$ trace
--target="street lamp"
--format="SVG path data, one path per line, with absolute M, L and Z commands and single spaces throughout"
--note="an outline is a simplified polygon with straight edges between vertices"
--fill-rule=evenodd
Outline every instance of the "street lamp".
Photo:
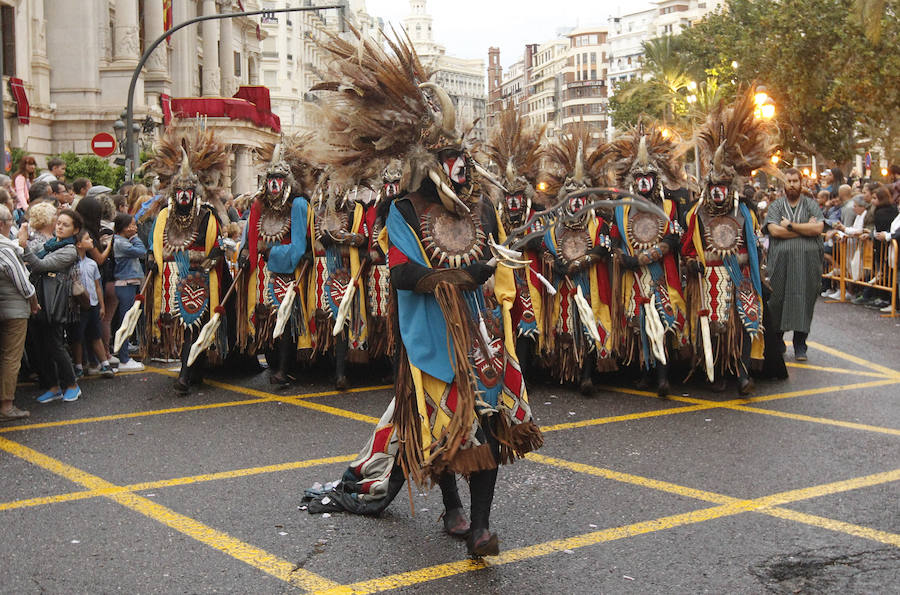
M 122 147 L 125 140 L 126 135 L 125 131 L 127 127 L 120 116 L 120 119 L 116 120 L 113 125 L 114 133 L 118 147 Z

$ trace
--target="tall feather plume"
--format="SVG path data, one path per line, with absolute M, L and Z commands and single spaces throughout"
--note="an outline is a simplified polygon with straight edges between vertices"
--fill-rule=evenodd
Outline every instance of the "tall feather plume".
M 387 50 L 375 41 L 367 38 L 351 26 L 352 41 L 330 34 L 323 48 L 331 57 L 326 76 L 330 79 L 313 87 L 314 91 L 332 91 L 322 97 L 322 131 L 312 142 L 310 153 L 315 162 L 333 167 L 343 179 L 364 179 L 378 160 L 397 158 L 404 162 L 408 190 L 415 191 L 426 176 L 424 157 L 428 155 L 422 143 L 434 129 L 433 111 L 419 84 L 428 81 L 430 74 L 423 66 L 408 38 L 394 34 L 394 39 L 384 34 Z
M 718 103 L 709 114 L 706 120 L 696 133 L 694 140 L 700 151 L 701 161 L 707 168 L 713 166 L 713 175 L 721 176 L 733 173 L 742 177 L 748 177 L 753 170 L 761 170 L 780 178 L 782 173 L 769 161 L 774 146 L 773 137 L 774 124 L 755 116 L 754 94 L 751 88 L 741 92 L 732 104 Z M 720 159 L 715 159 L 717 150 L 720 150 Z M 718 167 L 714 163 L 722 163 Z
M 546 126 L 537 129 L 527 127 L 524 119 L 515 108 L 507 108 L 500 112 L 498 125 L 492 132 L 490 139 L 482 148 L 483 153 L 487 155 L 497 166 L 500 174 L 508 183 L 510 176 L 521 175 L 534 185 L 539 171 L 541 158 L 544 152 L 541 142 Z
M 602 157 L 606 147 L 605 142 L 593 147 L 594 142 L 591 136 L 591 131 L 582 121 L 569 128 L 553 143 L 546 147 L 544 155 L 544 167 L 539 177 L 546 187 L 543 193 L 552 197 L 557 197 L 565 184 L 566 179 L 574 173 L 578 166 L 579 146 L 582 147 L 583 165 L 585 178 L 584 182 L 589 186 L 597 186 L 606 184 L 607 180 L 604 174 Z
M 210 188 L 217 185 L 222 172 L 227 168 L 229 157 L 229 146 L 220 140 L 210 128 L 204 129 L 192 121 L 175 121 L 167 128 L 156 144 L 153 155 L 149 161 L 147 167 L 158 174 L 161 189 L 167 188 L 171 180 L 179 171 L 182 159 L 182 147 L 186 151 L 191 171 L 197 175 L 204 186 Z
M 640 158 L 642 137 L 644 141 L 646 158 L 657 170 L 664 183 L 674 186 L 685 184 L 684 170 L 678 160 L 690 146 L 685 143 L 681 143 L 674 133 L 663 136 L 664 127 L 658 123 L 642 118 L 638 124 L 618 137 L 609 144 L 602 157 L 602 163 L 608 170 L 611 177 L 619 184 L 623 184 L 632 168 Z

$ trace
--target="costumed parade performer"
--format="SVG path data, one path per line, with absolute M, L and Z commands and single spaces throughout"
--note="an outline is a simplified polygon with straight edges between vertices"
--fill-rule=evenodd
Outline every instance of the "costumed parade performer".
M 535 211 L 534 198 L 542 151 L 541 140 L 544 130 L 526 128 L 524 120 L 516 109 L 506 109 L 500 113 L 499 124 L 482 150 L 493 163 L 499 172 L 504 189 L 496 192 L 495 202 L 499 220 L 499 242 L 503 242 L 513 230 L 525 224 Z M 541 238 L 537 237 L 527 246 L 521 250 L 523 258 L 531 263 L 525 267 L 514 271 L 516 296 L 512 311 L 513 324 L 517 334 L 516 350 L 523 373 L 527 373 L 543 332 L 539 324 L 543 320 L 542 307 L 545 302 L 550 303 L 555 290 L 541 273 Z
M 668 369 L 677 348 L 687 346 L 686 324 L 687 315 L 677 257 L 680 250 L 681 228 L 677 221 L 677 208 L 673 201 L 663 198 L 663 186 L 676 187 L 685 183 L 683 170 L 677 160 L 681 152 L 671 137 L 661 127 L 640 123 L 611 143 L 604 156 L 617 185 L 631 193 L 662 208 L 668 216 L 666 220 L 649 211 L 632 209 L 627 205 L 615 208 L 615 224 L 610 232 L 618 243 L 616 255 L 621 267 L 621 291 L 613 297 L 617 305 L 624 308 L 621 321 L 615 321 L 625 330 L 620 354 L 626 366 L 637 361 L 643 371 L 655 370 L 657 395 L 664 397 L 670 393 Z
M 209 130 L 175 128 L 173 124 L 164 134 L 149 167 L 159 175 L 161 184 L 166 190 L 166 205 L 157 215 L 150 234 L 150 271 L 141 295 L 150 301 L 145 310 L 150 356 L 166 359 L 180 357 L 181 369 L 173 389 L 180 395 L 188 394 L 191 385 L 201 383 L 207 352 L 189 365 L 188 361 L 191 347 L 198 336 L 200 328 L 214 312 L 220 312 L 220 297 L 224 284 L 228 288 L 228 280 L 223 274 L 223 254 L 220 244 L 220 227 L 213 208 L 203 202 L 205 195 L 217 186 L 220 175 L 228 163 L 227 147 Z M 216 331 L 210 356 L 220 362 L 227 354 L 227 328 L 223 323 Z
M 364 364 L 368 361 L 367 344 L 368 326 L 366 312 L 366 291 L 361 288 L 366 280 L 361 276 L 366 267 L 368 237 L 365 232 L 364 205 L 355 199 L 359 193 L 354 184 L 337 180 L 334 170 L 326 170 L 320 179 L 310 223 L 310 236 L 313 242 L 312 279 L 308 298 L 313 309 L 310 325 L 314 329 L 314 345 L 316 353 L 324 354 L 332 349 L 334 358 L 336 390 L 345 390 L 348 386 L 346 371 L 347 360 Z M 346 314 L 340 313 L 346 292 L 351 292 L 344 309 Z
M 515 336 L 510 313 L 516 295 L 511 269 L 497 267 L 493 309 L 481 286 L 494 274 L 487 237 L 497 232 L 495 211 L 483 198 L 473 171 L 475 165 L 455 127 L 455 109 L 447 93 L 429 80 L 409 41 L 385 39 L 392 53 L 355 32 L 356 43 L 333 37 L 327 48 L 334 58 L 332 80 L 317 87 L 337 92 L 324 99 L 328 123 L 321 161 L 347 171 L 378 159 L 400 158 L 407 195 L 393 202 L 387 218 L 391 283 L 395 290 L 399 343 L 395 397 L 357 461 L 352 462 L 339 485 L 309 508 L 322 510 L 322 505 L 376 515 L 396 494 L 406 475 L 421 486 L 440 483 L 446 512 L 445 527 L 454 534 L 465 533 L 466 525 L 453 474 L 458 473 L 469 477 L 471 497 L 471 525 L 466 546 L 472 556 L 497 555 L 500 543 L 489 522 L 498 467 L 542 445 L 541 433 L 531 419 L 525 387 L 515 354 Z
M 700 201 L 688 212 L 686 232 L 683 239 L 682 254 L 686 261 L 686 293 L 696 365 L 702 367 L 715 390 L 722 391 L 726 386 L 726 373 L 737 376 L 739 393 L 745 395 L 753 391 L 753 382 L 749 375 L 751 359 L 763 362 L 763 302 L 758 239 L 759 225 L 755 214 L 738 198 L 744 182 L 754 169 L 778 174 L 770 164 L 771 143 L 768 123 L 755 116 L 752 93 L 744 93 L 730 106 L 721 101 L 708 116 L 695 138 L 706 172 L 702 179 Z
M 602 215 L 582 208 L 590 202 L 587 196 L 570 197 L 565 207 L 566 221 L 561 225 L 548 228 L 544 236 L 544 258 L 552 271 L 552 283 L 557 289 L 557 295 L 544 308 L 546 336 L 542 340 L 543 355 L 551 372 L 562 382 L 578 382 L 583 395 L 593 395 L 592 371 L 614 371 L 617 367 L 614 346 L 613 320 L 610 306 L 612 297 L 609 225 Z M 541 173 L 548 192 L 561 200 L 571 193 L 591 187 L 601 186 L 600 162 L 604 146 L 597 147 L 585 159 L 585 153 L 591 141 L 589 130 L 582 125 L 574 128 L 570 134 L 547 148 L 549 169 Z
M 309 348 L 311 343 L 305 319 L 304 294 L 307 286 L 302 259 L 307 255 L 308 197 L 315 184 L 318 170 L 302 160 L 302 146 L 292 147 L 291 153 L 296 164 L 288 163 L 288 150 L 276 145 L 260 191 L 254 195 L 247 224 L 242 238 L 238 261 L 241 272 L 241 290 L 238 295 L 238 347 L 252 355 L 265 351 L 270 370 L 270 384 L 287 386 L 291 380 L 290 374 L 298 349 Z M 293 169 L 299 170 L 300 178 L 295 177 Z
M 387 261 L 388 247 L 386 229 L 386 222 L 392 202 L 406 192 L 401 185 L 403 170 L 400 160 L 392 159 L 383 168 L 380 175 L 381 184 L 374 202 L 366 206 L 365 217 L 365 225 L 368 236 L 368 257 L 369 263 L 366 282 L 367 298 L 367 310 L 369 325 L 369 352 L 370 362 L 382 357 L 393 357 L 396 340 L 390 319 L 393 302 L 391 296 L 389 267 Z

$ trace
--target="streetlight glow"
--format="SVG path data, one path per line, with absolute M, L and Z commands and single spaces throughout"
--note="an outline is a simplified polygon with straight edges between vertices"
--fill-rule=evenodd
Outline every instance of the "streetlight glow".
M 778 154 L 773 154 L 770 159 L 771 163 L 775 165 L 776 165 L 780 162 L 780 158 Z
M 810 175 L 810 169 L 808 168 L 804 168 L 803 170 L 803 174 L 805 177 L 809 177 Z
M 662 137 L 665 139 L 667 139 L 671 134 L 670 130 L 667 128 L 663 128 L 661 132 Z
M 762 119 L 768 120 L 772 119 L 775 115 L 776 109 L 773 103 L 769 102 L 764 104 L 760 106 L 760 111 Z
M 884 167 L 882 167 L 880 171 L 881 171 L 881 173 L 882 177 L 886 178 L 888 175 L 888 169 Z
M 686 96 L 686 102 L 690 104 L 694 104 L 697 100 L 697 96 L 693 94 Z
M 693 80 L 688 83 L 688 88 L 691 90 L 695 90 L 697 89 L 697 85 L 696 81 L 693 81 Z

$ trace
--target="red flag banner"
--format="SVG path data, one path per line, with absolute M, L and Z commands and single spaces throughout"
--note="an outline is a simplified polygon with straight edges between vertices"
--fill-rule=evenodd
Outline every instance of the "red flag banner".
M 162 0 L 163 4 L 163 23 L 164 31 L 168 31 L 173 25 L 173 0 Z M 167 36 L 167 43 L 171 41 L 171 36 Z
M 21 78 L 10 77 L 9 82 L 11 93 L 16 103 L 18 121 L 22 124 L 29 124 L 30 120 L 30 108 L 23 82 Z

